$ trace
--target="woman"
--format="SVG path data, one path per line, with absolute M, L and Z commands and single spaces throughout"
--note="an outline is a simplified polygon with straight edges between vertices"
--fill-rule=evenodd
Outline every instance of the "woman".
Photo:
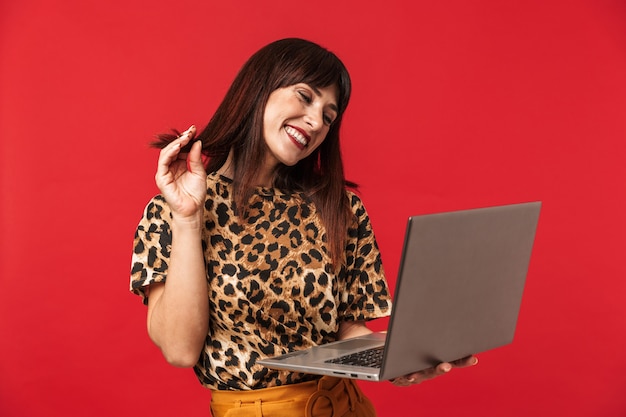
M 148 304 L 147 323 L 149 335 L 172 366 L 193 367 L 201 383 L 212 391 L 212 415 L 318 415 L 375 416 L 374 408 L 353 381 L 263 368 L 255 362 L 262 358 L 371 332 L 364 322 L 390 314 L 391 304 L 378 249 L 365 208 L 344 179 L 339 140 L 340 124 L 350 96 L 351 85 L 347 70 L 335 55 L 313 43 L 299 39 L 284 39 L 263 47 L 245 63 L 207 127 L 197 135 L 193 126 L 180 135 L 162 135 L 156 145 L 162 148 L 155 178 L 161 193 L 148 204 L 136 232 L 130 286 Z M 419 372 L 393 381 L 397 385 L 409 385 L 447 372 L 454 365 L 445 363 L 429 371 Z M 311 400 L 321 391 L 333 393 L 333 400 Z M 473 364 L 476 359 L 470 358 L 457 366 Z

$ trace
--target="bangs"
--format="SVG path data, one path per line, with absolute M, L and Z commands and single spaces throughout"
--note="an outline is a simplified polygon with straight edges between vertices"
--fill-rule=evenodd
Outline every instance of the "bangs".
M 323 88 L 335 85 L 337 89 L 337 102 L 339 114 L 343 113 L 347 107 L 351 92 L 351 84 L 349 75 L 347 70 L 339 58 L 329 51 L 314 45 L 313 47 L 293 49 L 279 54 L 273 73 L 279 75 L 275 88 L 281 88 L 300 83 L 304 83 L 316 88 Z

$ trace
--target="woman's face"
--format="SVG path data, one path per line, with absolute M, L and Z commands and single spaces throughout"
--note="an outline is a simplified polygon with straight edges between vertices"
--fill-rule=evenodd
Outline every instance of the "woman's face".
M 321 88 L 315 88 L 303 83 L 297 84 L 275 90 L 271 93 L 266 104 L 263 129 L 264 138 L 269 150 L 266 160 L 266 167 L 273 170 L 279 162 L 291 167 L 312 153 L 325 139 L 331 124 L 338 117 L 337 96 L 337 86 L 332 86 Z

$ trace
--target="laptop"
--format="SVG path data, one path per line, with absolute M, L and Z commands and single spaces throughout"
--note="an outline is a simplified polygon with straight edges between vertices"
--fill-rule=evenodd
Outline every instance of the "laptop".
M 514 336 L 541 206 L 541 201 L 409 217 L 394 296 L 394 304 L 387 331 L 321 345 L 258 361 L 261 365 L 271 368 L 307 373 L 376 381 L 387 380 L 496 348 L 511 343 Z

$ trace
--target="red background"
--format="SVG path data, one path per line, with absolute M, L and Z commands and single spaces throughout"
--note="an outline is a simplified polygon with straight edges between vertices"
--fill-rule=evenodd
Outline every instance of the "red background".
M 343 147 L 348 176 L 362 185 L 362 195 L 371 216 L 391 284 L 395 281 L 406 215 L 534 200 L 544 203 L 514 344 L 480 355 L 481 365 L 408 389 L 373 383 L 362 384 L 383 416 L 409 415 L 466 416 L 626 416 L 625 192 L 626 180 L 626 5 L 618 0 L 509 1 L 485 0 L 351 2 L 324 0 L 315 2 L 105 1 L 4 0 L 0 5 L 0 416 L 207 416 L 209 395 L 196 381 L 191 370 L 168 367 L 145 332 L 145 306 L 127 291 L 133 231 L 146 201 L 156 192 L 153 177 L 157 153 L 146 146 L 154 133 L 206 123 L 241 64 L 257 49 L 275 39 L 290 36 L 306 37 L 333 49 L 349 67 L 354 80 L 354 98 L 346 116 Z

